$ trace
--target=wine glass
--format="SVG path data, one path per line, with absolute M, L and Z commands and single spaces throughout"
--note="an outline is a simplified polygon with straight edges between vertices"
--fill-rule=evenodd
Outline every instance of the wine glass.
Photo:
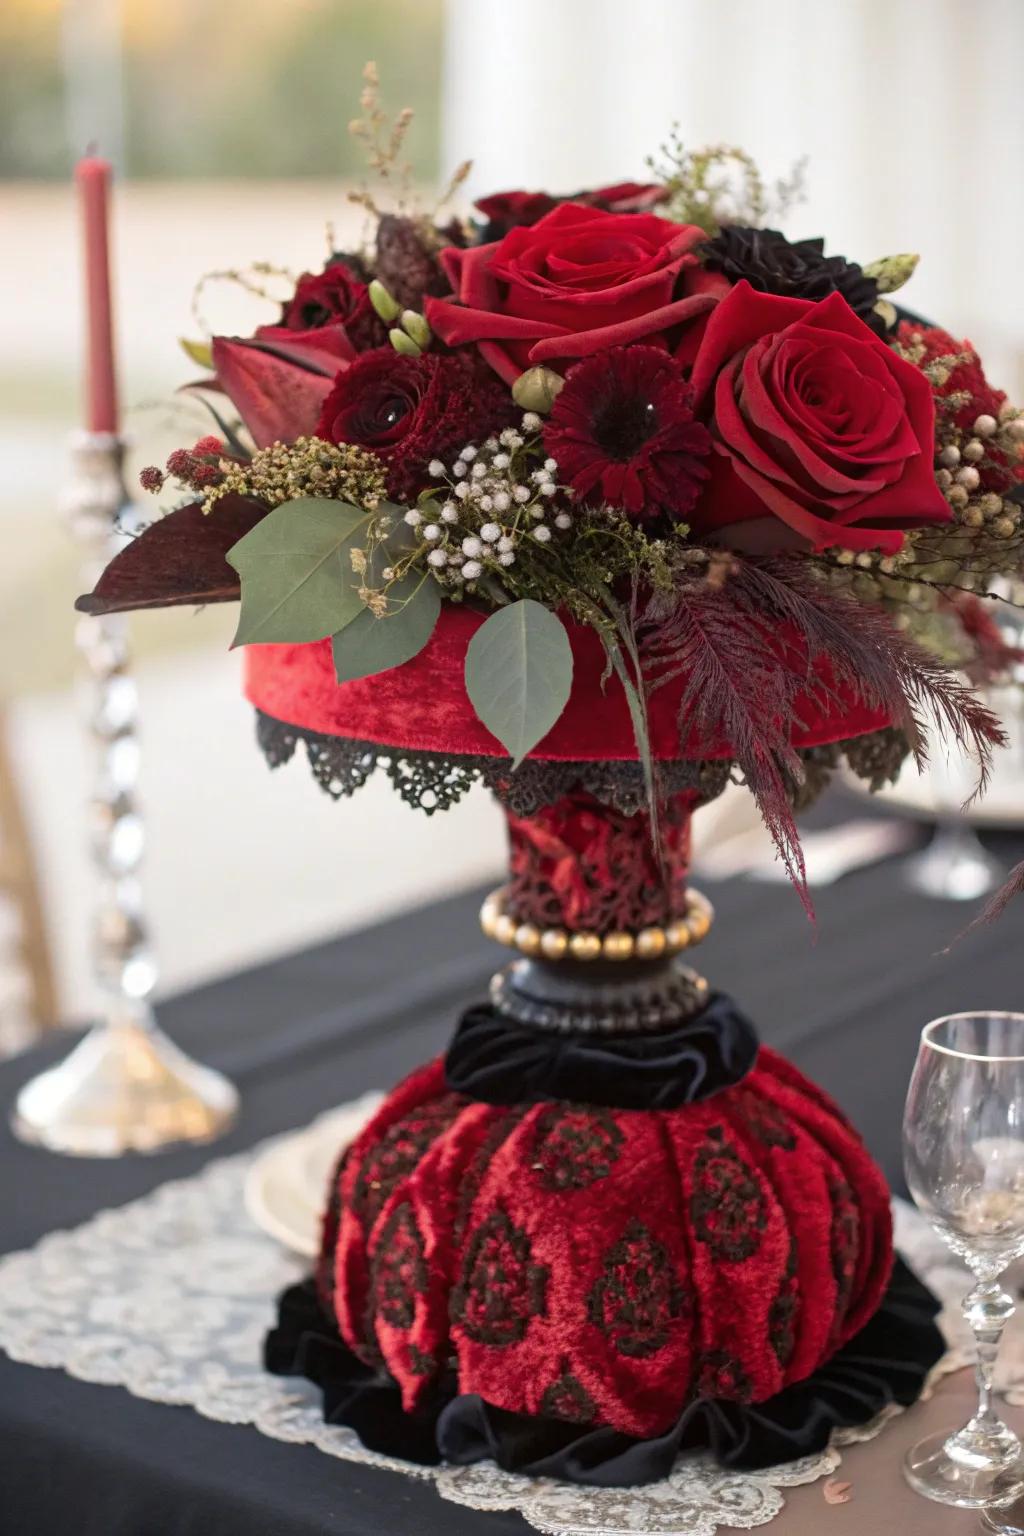
M 1024 1490 L 1024 1460 L 1018 1437 L 998 1418 L 992 1403 L 992 1375 L 1003 1329 L 1015 1309 L 1013 1298 L 998 1283 L 1008 1264 L 1024 1254 L 1024 1014 L 974 1011 L 937 1019 L 924 1028 L 904 1113 L 904 1163 L 908 1186 L 919 1208 L 974 1275 L 975 1284 L 961 1305 L 976 1340 L 979 1405 L 974 1417 L 954 1434 L 932 1434 L 908 1451 L 903 1468 L 912 1488 L 945 1504 L 974 1508 L 1008 1502 Z

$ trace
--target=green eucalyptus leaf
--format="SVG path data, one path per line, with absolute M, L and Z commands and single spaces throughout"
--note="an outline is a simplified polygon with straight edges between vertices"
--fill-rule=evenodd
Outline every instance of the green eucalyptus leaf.
M 466 691 L 481 722 L 499 739 L 513 758 L 513 769 L 543 739 L 561 715 L 570 696 L 573 673 L 572 653 L 565 627 L 554 613 L 536 601 L 525 599 L 494 612 L 476 632 L 467 649 L 465 668 Z
M 359 547 L 370 517 L 354 505 L 327 498 L 300 498 L 274 509 L 230 550 L 226 558 L 241 577 L 241 613 L 233 645 L 276 642 L 301 643 L 319 640 L 337 631 L 363 611 L 358 591 L 364 580 L 353 571 L 350 552 Z
M 429 641 L 439 617 L 441 602 L 440 587 L 431 577 L 413 573 L 392 584 L 388 591 L 388 611 L 378 617 L 366 608 L 349 624 L 332 637 L 332 650 L 337 681 L 343 683 L 389 670 L 416 656 Z

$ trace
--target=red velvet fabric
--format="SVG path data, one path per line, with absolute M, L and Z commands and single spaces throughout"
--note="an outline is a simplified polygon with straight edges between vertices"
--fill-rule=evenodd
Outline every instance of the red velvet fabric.
M 478 720 L 464 688 L 464 662 L 468 643 L 487 615 L 446 603 L 433 636 L 419 656 L 388 672 L 342 684 L 336 683 L 329 640 L 303 645 L 249 645 L 245 653 L 245 690 L 250 703 L 270 716 L 305 730 L 408 749 L 479 756 L 508 756 L 501 744 Z M 625 694 L 617 677 L 602 682 L 606 661 L 600 639 L 590 627 L 573 625 L 569 629 L 574 661 L 574 686 L 565 712 L 530 757 L 566 761 L 636 760 L 637 752 Z M 801 708 L 793 742 L 800 747 L 816 745 L 876 730 L 888 723 L 884 712 L 867 709 L 842 690 L 833 693 L 831 710 L 807 698 Z M 649 712 L 653 754 L 664 759 L 729 755 L 727 743 L 690 740 L 681 753 L 677 717 L 683 680 L 678 678 L 654 691 Z
M 764 1047 L 745 1080 L 707 1100 L 672 1111 L 630 1112 L 560 1102 L 501 1109 L 447 1092 L 441 1060 L 418 1071 L 395 1090 L 342 1162 L 325 1231 L 319 1286 L 349 1347 L 366 1363 L 385 1368 L 401 1386 L 405 1409 L 413 1410 L 431 1382 L 454 1360 L 459 1390 L 511 1411 L 612 1427 L 643 1438 L 666 1430 L 695 1393 L 760 1402 L 813 1372 L 864 1325 L 880 1303 L 893 1261 L 888 1194 L 881 1175 L 837 1109 L 786 1062 Z

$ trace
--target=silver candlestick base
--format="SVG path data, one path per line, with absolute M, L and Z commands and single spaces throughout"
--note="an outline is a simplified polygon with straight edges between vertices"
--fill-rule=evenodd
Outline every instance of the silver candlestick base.
M 115 1156 L 127 1152 L 153 1152 L 175 1143 L 210 1141 L 227 1129 L 235 1118 L 239 1098 L 233 1085 L 218 1072 L 192 1062 L 159 1028 L 145 1005 L 134 1018 L 129 1012 L 95 1025 L 62 1063 L 32 1079 L 19 1093 L 11 1123 L 18 1138 L 60 1153 L 82 1156 Z
M 111 1156 L 131 1151 L 151 1152 L 176 1143 L 208 1141 L 227 1129 L 237 1113 L 238 1093 L 222 1075 L 192 1061 L 159 1030 L 148 1000 L 157 979 L 137 878 L 145 834 L 135 795 L 138 770 L 135 687 L 129 666 L 124 619 L 119 616 L 88 616 L 79 621 L 76 640 L 91 683 L 89 734 L 96 758 L 96 781 L 90 808 L 97 889 L 93 950 L 94 969 L 101 991 L 100 1020 L 61 1064 L 39 1075 L 20 1091 L 12 1118 L 13 1132 L 24 1140 L 70 1155 Z M 87 588 L 135 529 L 122 471 L 124 444 L 115 435 L 82 433 L 72 442 L 74 472 L 67 500 L 72 531 L 86 551 L 84 578 Z

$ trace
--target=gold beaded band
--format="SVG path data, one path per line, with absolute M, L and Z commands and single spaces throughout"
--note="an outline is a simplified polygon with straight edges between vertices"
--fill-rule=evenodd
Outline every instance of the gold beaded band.
M 518 923 L 505 909 L 507 890 L 501 887 L 486 897 L 480 912 L 481 927 L 485 935 L 528 956 L 539 956 L 552 960 L 567 958 L 583 961 L 649 959 L 676 954 L 700 942 L 708 934 L 714 915 L 712 904 L 699 892 L 690 888 L 686 894 L 687 909 L 684 917 L 665 926 L 648 926 L 635 933 L 615 932 L 602 935 L 592 932 L 572 932 L 563 928 L 542 929 L 531 923 Z

